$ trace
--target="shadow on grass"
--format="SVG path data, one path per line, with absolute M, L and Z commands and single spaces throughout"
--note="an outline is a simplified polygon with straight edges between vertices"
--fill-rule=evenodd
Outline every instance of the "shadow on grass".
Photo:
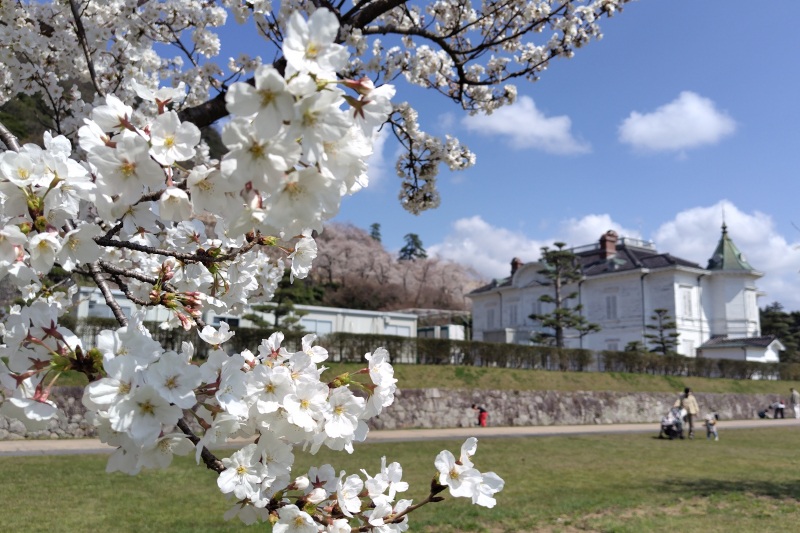
M 800 499 L 800 480 L 782 481 L 754 480 L 737 480 L 729 481 L 717 479 L 705 479 L 683 480 L 674 479 L 672 480 L 662 480 L 659 484 L 662 490 L 672 492 L 683 497 L 692 494 L 703 496 L 714 494 L 745 494 L 780 499 L 791 498 Z

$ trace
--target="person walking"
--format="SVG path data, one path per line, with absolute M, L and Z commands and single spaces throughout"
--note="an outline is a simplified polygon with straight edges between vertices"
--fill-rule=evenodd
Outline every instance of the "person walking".
M 790 403 L 793 409 L 794 413 L 796 419 L 800 419 L 800 392 L 793 388 L 791 388 Z
M 715 411 L 706 415 L 705 420 L 706 429 L 707 433 L 707 439 L 709 439 L 713 436 L 715 441 L 719 441 L 719 437 L 717 427 L 717 421 L 719 420 L 719 416 Z
M 694 418 L 699 412 L 699 408 L 695 397 L 689 387 L 686 387 L 684 392 L 676 402 L 675 406 L 686 410 L 685 422 L 688 424 L 688 436 L 691 440 L 694 436 L 694 428 L 693 424 Z
M 776 419 L 781 418 L 779 419 L 784 419 L 785 417 L 784 415 L 785 405 L 782 399 L 780 398 L 775 402 L 774 402 L 772 406 L 773 410 L 773 418 Z

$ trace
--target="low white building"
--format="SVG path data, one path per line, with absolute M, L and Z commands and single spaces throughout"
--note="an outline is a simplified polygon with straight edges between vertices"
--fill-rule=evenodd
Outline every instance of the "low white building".
M 427 326 L 418 326 L 418 338 L 446 339 L 461 341 L 466 340 L 466 330 L 463 325 L 449 324 L 443 324 L 445 325 Z
M 409 337 L 417 337 L 417 316 L 413 314 L 393 312 L 357 310 L 303 305 L 293 306 L 300 316 L 299 322 L 305 331 L 321 336 L 326 334 L 341 332 L 348 333 L 390 335 Z M 114 318 L 113 313 L 98 288 L 82 287 L 78 295 L 76 315 L 78 319 L 88 317 Z M 212 309 L 203 314 L 203 320 L 208 324 L 217 326 L 224 321 L 233 327 L 254 327 L 255 324 L 238 316 L 216 314 Z M 145 321 L 162 322 L 170 318 L 170 313 L 165 307 L 147 307 Z M 133 304 L 127 300 L 121 291 L 111 290 L 114 297 L 127 317 L 131 315 Z M 244 314 L 252 313 L 260 315 L 269 325 L 275 321 L 272 313 L 246 310 Z
M 639 341 L 648 347 L 646 336 L 655 309 L 665 309 L 675 321 L 679 335 L 677 351 L 682 355 L 769 362 L 778 362 L 778 353 L 783 347 L 776 338 L 761 336 L 756 282 L 763 274 L 754 269 L 734 244 L 723 224 L 720 240 L 705 268 L 693 262 L 657 251 L 653 243 L 618 236 L 614 231 L 607 231 L 596 244 L 573 248 L 584 277 L 566 290 L 577 292 L 586 320 L 601 326 L 601 331 L 581 337 L 568 331 L 567 347 L 596 350 L 623 350 L 629 342 Z M 528 344 L 541 327 L 530 315 L 548 313 L 553 307 L 538 300 L 542 295 L 552 293 L 546 278 L 539 273 L 545 266 L 539 262 L 526 263 L 514 258 L 509 278 L 497 280 L 468 294 L 473 303 L 473 339 L 481 341 Z

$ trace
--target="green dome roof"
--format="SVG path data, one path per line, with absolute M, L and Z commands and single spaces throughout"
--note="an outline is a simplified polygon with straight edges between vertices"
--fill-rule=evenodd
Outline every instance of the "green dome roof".
M 749 271 L 755 270 L 747 261 L 743 253 L 741 253 L 728 235 L 727 230 L 727 226 L 723 224 L 721 237 L 715 251 L 709 260 L 707 270 L 721 271 L 720 270 L 728 271 L 732 270 Z

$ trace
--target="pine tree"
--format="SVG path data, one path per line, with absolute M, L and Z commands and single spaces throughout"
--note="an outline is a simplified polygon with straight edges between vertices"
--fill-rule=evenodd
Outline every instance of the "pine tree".
M 567 331 L 573 331 L 581 338 L 590 333 L 600 331 L 600 326 L 589 322 L 582 314 L 583 304 L 570 305 L 570 301 L 578 299 L 578 293 L 574 291 L 568 292 L 568 286 L 581 280 L 583 276 L 581 268 L 576 255 L 570 250 L 565 248 L 565 243 L 555 242 L 555 249 L 543 247 L 540 261 L 545 267 L 538 272 L 547 280 L 542 283 L 552 288 L 552 294 L 543 294 L 538 301 L 553 305 L 554 309 L 550 313 L 533 314 L 529 317 L 533 319 L 539 321 L 541 326 L 549 331 L 538 333 L 533 337 L 533 341 L 538 344 L 552 344 L 559 348 L 564 348 Z
M 427 258 L 427 254 L 418 235 L 413 233 L 410 233 L 404 236 L 405 244 L 401 249 L 398 256 L 398 261 L 406 261 L 408 260 L 413 261 L 419 259 L 423 259 Z
M 676 353 L 677 341 L 680 334 L 676 331 L 677 326 L 675 321 L 669 314 L 668 309 L 660 308 L 655 310 L 650 319 L 653 323 L 645 325 L 647 329 L 654 332 L 643 335 L 653 347 L 650 351 L 654 353 L 660 353 L 664 355 L 672 355 Z
M 380 229 L 381 229 L 380 223 L 374 223 L 370 225 L 370 234 L 371 238 L 380 243 L 382 242 L 382 238 Z

